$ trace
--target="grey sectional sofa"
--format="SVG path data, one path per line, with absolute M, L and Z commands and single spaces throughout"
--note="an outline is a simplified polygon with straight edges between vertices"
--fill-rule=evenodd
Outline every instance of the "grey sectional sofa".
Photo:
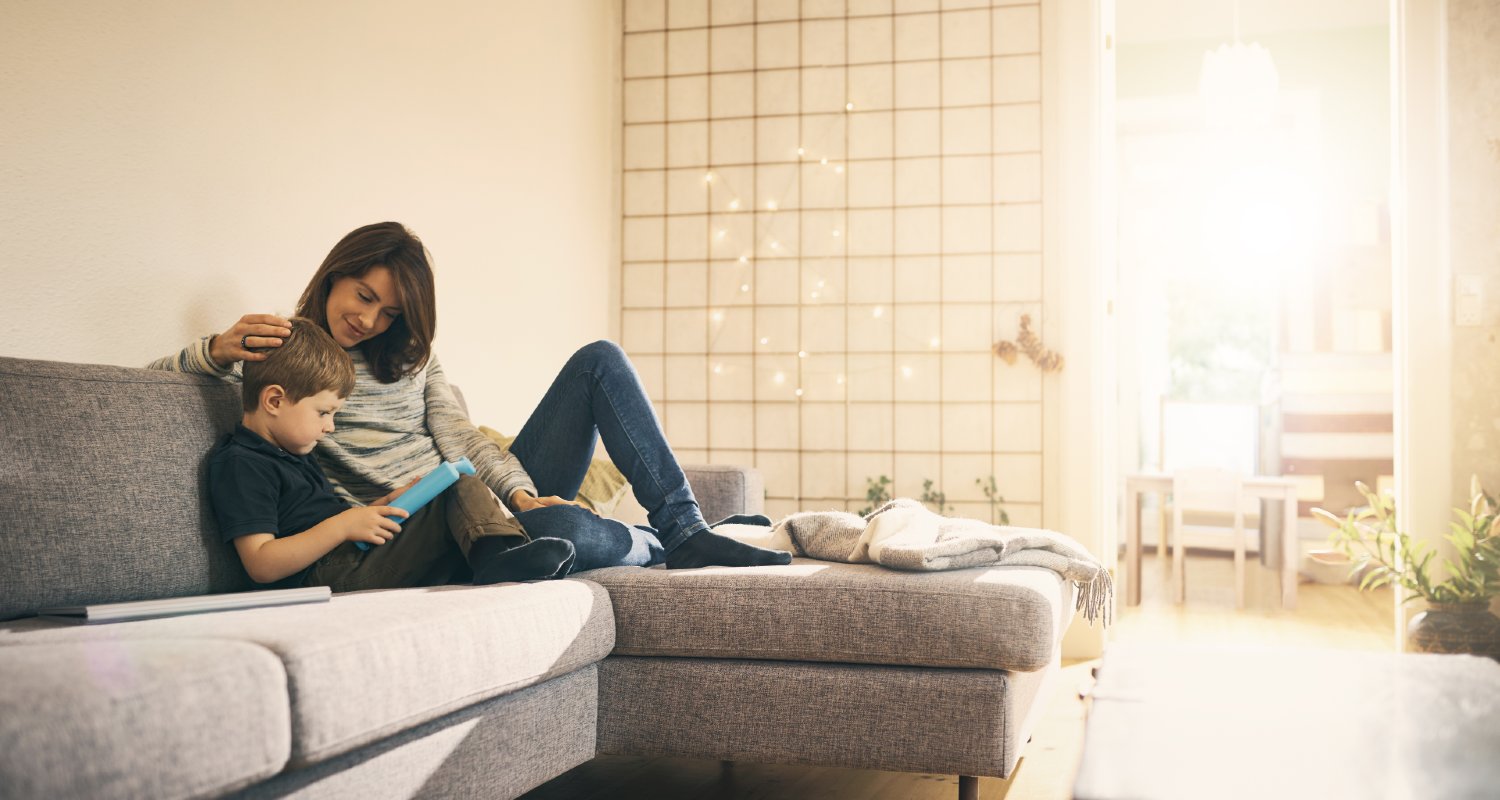
M 252 588 L 231 549 L 218 544 L 199 484 L 203 456 L 238 417 L 237 388 L 210 379 L 125 368 L 0 358 L 0 621 L 0 797 L 514 797 L 601 753 L 689 756 L 1004 777 L 1015 768 L 1072 612 L 1072 592 L 1056 574 L 1026 567 L 917 574 L 799 559 L 783 567 L 683 570 L 614 568 L 556 582 L 348 593 L 324 603 L 91 626 L 56 624 L 32 616 L 38 607 L 235 591 Z M 761 484 L 754 470 L 705 466 L 688 472 L 708 518 L 761 508 Z

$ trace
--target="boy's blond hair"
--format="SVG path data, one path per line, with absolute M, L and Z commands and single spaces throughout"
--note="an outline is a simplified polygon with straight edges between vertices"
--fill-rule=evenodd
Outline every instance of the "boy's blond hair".
M 313 321 L 303 317 L 290 318 L 291 333 L 279 347 L 266 350 L 268 357 L 262 361 L 245 361 L 243 367 L 242 408 L 246 413 L 258 408 L 261 391 L 267 386 L 279 384 L 293 403 L 327 390 L 335 392 L 339 398 L 346 398 L 353 392 L 356 376 L 350 357 L 329 334 Z

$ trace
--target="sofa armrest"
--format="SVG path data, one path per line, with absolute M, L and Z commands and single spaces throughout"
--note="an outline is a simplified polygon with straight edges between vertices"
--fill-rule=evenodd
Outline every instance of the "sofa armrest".
M 715 465 L 684 465 L 683 469 L 704 516 L 709 523 L 714 523 L 733 514 L 763 514 L 765 506 L 765 489 L 763 477 L 755 467 Z

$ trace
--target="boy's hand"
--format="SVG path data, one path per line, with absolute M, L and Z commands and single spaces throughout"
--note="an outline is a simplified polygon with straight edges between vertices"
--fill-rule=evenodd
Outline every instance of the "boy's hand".
M 379 504 L 348 509 L 338 515 L 345 541 L 365 542 L 377 545 L 384 544 L 400 531 L 400 523 L 386 517 L 394 516 L 404 519 L 409 515 L 404 509 Z
M 416 478 L 404 486 L 399 488 L 388 494 L 374 501 L 371 505 L 378 506 L 388 505 L 414 486 L 420 481 L 420 478 Z

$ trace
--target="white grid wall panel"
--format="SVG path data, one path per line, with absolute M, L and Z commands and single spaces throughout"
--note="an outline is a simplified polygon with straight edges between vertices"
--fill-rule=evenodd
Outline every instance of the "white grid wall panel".
M 756 464 L 767 476 L 769 513 L 863 505 L 867 479 L 888 474 L 898 495 L 918 495 L 930 479 L 958 513 L 987 519 L 992 510 L 982 488 L 993 475 L 1014 524 L 1040 523 L 1042 378 L 1025 359 L 1009 366 L 990 352 L 997 338 L 1014 339 L 1022 313 L 1042 330 L 1041 13 L 1036 3 L 977 0 L 624 0 L 624 126 L 622 342 L 641 372 L 672 442 L 684 459 Z

